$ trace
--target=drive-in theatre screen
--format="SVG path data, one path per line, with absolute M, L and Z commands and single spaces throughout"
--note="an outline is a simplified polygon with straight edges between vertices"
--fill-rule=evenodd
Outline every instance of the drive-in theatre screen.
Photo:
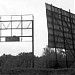
M 48 33 L 48 47 L 53 48 L 58 48 L 68 50 L 74 50 L 75 48 L 74 44 L 75 46 L 75 15 L 70 12 L 70 10 L 68 11 L 66 11 L 60 8 L 58 8 L 52 5 L 50 5 L 46 3 L 46 11 L 47 19 Z

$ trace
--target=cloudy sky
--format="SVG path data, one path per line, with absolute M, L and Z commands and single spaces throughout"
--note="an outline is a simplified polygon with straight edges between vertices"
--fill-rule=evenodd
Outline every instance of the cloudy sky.
M 45 2 L 46 3 L 48 3 L 60 8 L 61 8 L 68 11 L 70 9 L 73 14 L 75 10 L 74 9 L 75 5 L 74 7 L 74 0 L 0 0 L 0 15 L 20 15 L 29 14 L 33 14 L 34 16 L 34 29 L 35 27 L 34 32 L 34 42 L 35 46 L 34 47 L 35 51 L 35 55 L 39 55 L 38 56 L 42 55 L 43 49 L 48 43 L 47 27 L 46 14 Z M 21 52 L 27 52 L 31 51 L 31 43 L 20 42 L 14 43 L 10 42 L 12 43 L 0 43 L 0 55 L 5 54 L 3 53 L 8 54 L 16 55 Z

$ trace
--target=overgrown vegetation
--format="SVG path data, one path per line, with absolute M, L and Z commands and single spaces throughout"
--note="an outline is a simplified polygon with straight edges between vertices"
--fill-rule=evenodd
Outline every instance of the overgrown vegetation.
M 56 57 L 55 50 L 53 49 L 51 49 L 47 47 L 45 49 L 44 47 L 43 55 L 39 57 L 34 56 L 34 67 L 37 68 L 66 68 L 66 56 L 67 54 L 68 67 L 69 67 L 73 66 L 74 68 L 73 64 L 74 62 L 74 58 L 72 53 L 74 52 L 66 51 L 66 54 L 65 51 L 61 49 L 57 49 L 57 63 L 56 61 Z M 0 71 L 7 71 L 13 68 L 19 68 L 17 67 L 24 68 L 32 68 L 32 59 L 33 59 L 31 51 L 30 53 L 23 53 L 25 52 L 18 54 L 17 56 L 13 56 L 9 54 L 10 55 L 7 55 L 3 54 L 0 58 Z

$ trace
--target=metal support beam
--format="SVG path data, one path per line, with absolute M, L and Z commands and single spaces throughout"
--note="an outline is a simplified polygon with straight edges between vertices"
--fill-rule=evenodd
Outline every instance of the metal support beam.
M 55 50 L 56 60 L 55 68 L 58 68 L 58 64 L 57 57 L 56 45 L 55 38 L 55 34 L 54 25 L 54 21 L 53 23 L 54 16 L 52 10 L 52 3 L 51 5 L 51 11 L 52 19 L 53 31 L 54 43 Z
M 64 31 L 63 20 L 62 9 L 61 10 L 61 19 L 62 25 L 63 35 L 64 47 L 66 55 L 66 66 L 68 69 L 68 64 L 67 55 L 66 46 L 66 42 L 65 44 L 66 40 L 65 35 L 64 36 Z
M 22 41 L 23 30 L 22 19 L 22 14 L 21 17 L 21 43 Z
M 12 15 L 11 17 L 11 37 L 12 35 Z
M 32 63 L 32 68 L 34 68 L 34 17 L 33 15 L 32 26 L 32 58 L 33 56 Z
M 0 21 L 0 23 L 0 43 L 1 41 L 1 28 L 2 26 Z M 1 18 L 0 16 L 0 20 L 1 22 Z
M 71 13 L 70 13 L 70 9 L 69 9 L 69 19 L 70 19 L 70 26 L 71 28 L 70 29 L 71 29 L 71 36 L 72 36 L 72 46 L 73 46 L 73 51 L 74 51 L 74 54 L 73 55 L 74 55 L 74 58 L 75 58 L 74 37 L 73 36 L 74 34 L 73 35 L 72 24 L 73 24 L 73 20 L 71 19 Z M 73 18 L 73 17 L 72 18 Z M 75 60 L 75 59 L 74 60 Z

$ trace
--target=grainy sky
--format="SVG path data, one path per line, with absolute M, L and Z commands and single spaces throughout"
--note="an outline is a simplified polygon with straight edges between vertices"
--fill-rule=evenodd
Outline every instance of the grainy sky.
M 35 55 L 39 55 L 38 56 L 42 55 L 43 49 L 48 43 L 47 27 L 46 14 L 45 2 L 46 3 L 48 3 L 60 8 L 61 8 L 68 11 L 70 9 L 73 14 L 74 12 L 74 0 L 0 0 L 0 15 L 16 15 L 14 14 L 18 15 L 31 14 L 35 15 L 34 16 L 34 29 L 35 27 L 34 32 L 35 30 L 34 35 L 34 42 L 35 46 L 34 47 L 35 51 Z M 8 54 L 16 55 L 21 52 L 27 52 L 31 51 L 31 43 L 27 43 L 23 42 L 19 43 L 18 42 L 14 43 L 10 42 L 12 43 L 0 43 L 0 55 L 5 54 L 3 53 Z

